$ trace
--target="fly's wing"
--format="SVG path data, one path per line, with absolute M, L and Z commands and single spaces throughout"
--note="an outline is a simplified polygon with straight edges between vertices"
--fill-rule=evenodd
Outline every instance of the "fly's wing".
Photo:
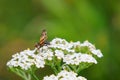
M 40 38 L 40 42 L 39 42 L 41 46 L 43 46 L 47 38 L 47 33 L 44 29 L 44 32 L 43 30 Z
M 43 44 L 46 44 L 47 37 L 47 33 L 45 29 L 41 31 L 43 32 L 41 34 L 39 43 L 37 43 L 36 42 L 35 47 L 38 49 L 43 46 L 45 45 Z
M 47 37 L 43 36 L 41 36 L 40 39 L 40 45 L 44 44 L 45 40 L 46 42 Z

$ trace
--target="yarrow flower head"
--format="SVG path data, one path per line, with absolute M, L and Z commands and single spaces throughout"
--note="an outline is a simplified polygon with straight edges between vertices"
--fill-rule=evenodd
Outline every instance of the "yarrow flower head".
M 19 53 L 17 53 L 13 55 L 11 60 L 8 62 L 7 61 L 7 66 L 12 67 L 20 67 L 25 70 L 28 70 L 30 67 L 35 65 L 37 68 L 41 68 L 39 67 L 43 68 L 45 64 L 44 59 L 43 57 L 33 53 L 35 53 L 35 50 L 31 50 L 27 49 L 29 50 L 25 50 Z
M 56 55 L 57 59 L 61 59 L 67 64 L 78 65 L 83 62 L 92 63 L 98 64 L 97 63 L 97 62 L 95 58 L 92 56 L 96 55 L 99 59 L 100 58 L 103 56 L 100 50 L 95 48 L 95 46 L 90 43 L 91 42 L 86 41 L 82 43 L 78 41 L 76 42 L 68 42 L 64 39 L 58 38 L 53 39 L 50 43 L 50 45 L 41 47 L 37 52 L 37 54 L 34 53 L 36 53 L 36 49 L 32 50 L 25 50 L 19 53 L 17 53 L 13 55 L 11 60 L 7 63 L 7 66 L 12 67 L 21 67 L 21 68 L 26 70 L 32 66 L 33 65 L 35 65 L 37 68 L 44 67 L 45 63 L 45 60 L 53 60 L 54 55 L 55 57 Z
M 100 58 L 103 56 L 100 50 L 95 48 L 95 46 L 89 42 L 88 41 L 84 41 L 83 43 L 78 42 L 80 41 L 74 42 L 68 42 L 64 39 L 58 38 L 54 38 L 56 39 L 53 39 L 50 43 L 49 47 L 51 48 L 58 49 L 65 51 L 67 51 L 69 53 L 77 53 L 75 52 L 80 53 L 82 53 L 84 50 L 84 53 L 87 54 L 91 53 L 91 55 L 95 55 Z M 86 50 L 86 53 L 85 52 Z
M 65 56 L 63 60 L 63 62 L 66 62 L 66 64 L 71 64 L 74 65 L 72 64 L 78 65 L 82 62 L 93 63 L 95 63 L 96 65 L 97 61 L 96 62 L 95 58 L 88 54 L 76 53 L 72 54 L 73 55 L 69 54 L 65 55 Z
M 95 48 L 95 46 L 89 42 L 88 41 L 84 41 L 81 45 L 81 47 L 88 47 L 88 48 L 92 54 L 93 54 L 100 58 L 103 57 L 103 56 L 100 50 Z
M 38 51 L 38 55 L 43 57 L 45 59 L 52 60 L 53 55 L 53 51 L 49 48 L 46 46 L 41 47 Z
M 25 69 L 25 75 L 27 69 L 28 71 L 28 75 L 32 73 L 29 73 L 29 72 L 34 71 L 39 68 L 44 68 L 45 66 L 46 65 L 51 67 L 55 73 L 56 75 L 45 76 L 43 80 L 86 80 L 86 78 L 76 75 L 79 74 L 80 71 L 86 68 L 87 68 L 93 64 L 97 64 L 97 58 L 99 58 L 103 57 L 103 56 L 100 50 L 95 47 L 94 45 L 87 41 L 84 41 L 82 44 L 80 41 L 74 42 L 69 42 L 64 39 L 58 38 L 56 38 L 52 40 L 49 45 L 43 45 L 43 46 L 39 48 L 35 48 L 34 50 L 25 50 L 15 54 L 11 57 L 13 58 L 7 62 L 7 65 L 10 69 L 18 74 L 18 73 L 22 75 L 19 76 L 24 75 L 20 73 L 22 69 L 24 71 Z M 26 79 L 31 80 L 30 76 L 27 76 L 29 77 L 24 79 Z M 36 78 L 38 77 L 33 76 Z M 20 68 L 20 72 L 19 70 Z M 38 80 L 37 78 L 36 80 Z
M 78 76 L 77 78 L 77 73 L 76 73 L 72 71 L 69 72 L 65 70 L 62 70 L 62 71 L 57 74 L 59 75 L 54 76 L 56 75 L 45 76 L 43 80 L 87 80 L 87 79 L 81 76 Z
M 49 46 L 47 47 L 54 49 L 53 52 L 55 57 L 56 55 L 58 59 L 63 59 L 63 62 L 66 62 L 66 64 L 74 64 L 79 65 L 79 63 L 84 62 L 90 63 L 94 63 L 97 64 L 97 62 L 95 58 L 92 56 L 96 56 L 95 55 L 99 58 L 101 58 L 103 56 L 100 50 L 95 48 L 95 46 L 89 42 L 87 41 L 86 41 L 82 43 L 78 41 L 76 42 L 68 42 L 64 39 L 56 38 L 51 41 Z

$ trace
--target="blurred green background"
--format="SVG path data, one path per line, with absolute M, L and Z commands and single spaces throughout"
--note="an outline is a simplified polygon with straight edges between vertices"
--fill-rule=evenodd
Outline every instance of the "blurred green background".
M 68 41 L 79 41 L 84 42 L 82 41 L 88 40 L 94 44 L 95 44 L 97 48 L 101 49 L 102 52 L 104 56 L 99 62 L 97 65 L 94 65 L 87 69 L 81 72 L 80 74 L 85 77 L 89 80 L 120 80 L 120 48 L 120 1 L 118 0 L 0 0 L 0 80 L 17 80 L 22 80 L 22 79 L 13 73 L 12 73 L 7 70 L 6 63 L 10 58 L 11 60 L 11 55 L 21 51 L 28 48 L 34 49 L 34 44 L 39 41 L 40 34 L 42 29 L 46 29 L 48 32 L 48 39 L 49 41 L 56 37 L 59 37 L 64 38 Z M 42 71 L 43 72 L 37 71 L 37 74 L 41 76 L 49 71 L 50 73 L 49 68 L 47 68 Z

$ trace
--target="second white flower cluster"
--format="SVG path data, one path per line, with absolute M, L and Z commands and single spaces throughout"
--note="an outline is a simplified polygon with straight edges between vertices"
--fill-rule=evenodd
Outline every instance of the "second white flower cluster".
M 53 74 L 49 76 L 45 76 L 43 80 L 87 80 L 87 79 L 81 76 L 78 76 L 77 78 L 77 74 L 72 71 L 69 72 L 65 70 L 61 71 L 60 74 L 59 72 L 57 76 L 56 76 Z

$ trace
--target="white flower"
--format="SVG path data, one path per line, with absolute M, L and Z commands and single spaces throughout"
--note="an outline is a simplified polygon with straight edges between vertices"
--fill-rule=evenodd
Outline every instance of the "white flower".
M 69 43 L 73 46 L 72 47 L 80 46 L 82 44 L 78 41 L 76 42 L 71 42 Z
M 56 38 L 54 39 L 49 43 L 54 45 L 55 44 L 64 44 L 64 45 L 69 43 L 64 39 L 58 38 Z
M 56 39 L 53 39 L 50 43 L 49 47 L 62 49 L 63 50 L 68 50 L 73 47 L 72 46 L 72 45 L 68 43 L 65 39 L 58 38 L 54 38 Z
M 44 58 L 40 56 L 37 54 L 35 54 L 35 50 L 25 50 L 19 53 L 17 53 L 13 55 L 11 60 L 8 62 L 7 61 L 7 66 L 10 67 L 20 67 L 25 70 L 27 70 L 33 65 L 35 65 L 37 68 L 44 67 L 45 61 L 44 63 Z
M 34 60 L 34 64 L 35 64 L 37 68 L 41 68 L 39 67 L 43 68 L 45 64 L 44 59 L 44 58 L 38 55 L 35 55 Z
M 80 59 L 81 62 L 83 62 L 93 63 L 97 64 L 97 62 L 95 58 L 93 57 L 92 56 L 92 55 L 85 54 L 81 54 Z
M 38 55 L 42 56 L 43 58 L 48 60 L 52 60 L 53 54 L 52 50 L 47 47 L 48 46 L 44 46 L 40 48 Z
M 85 41 L 85 42 L 81 44 L 81 47 L 87 46 L 91 52 L 95 55 L 100 58 L 104 56 L 103 55 L 99 49 L 96 50 L 95 46 L 89 42 L 87 41 Z
M 90 56 L 92 55 L 78 53 L 73 53 L 75 54 L 69 54 L 65 55 L 64 59 L 63 57 L 63 62 L 65 62 L 67 64 L 71 64 L 74 65 L 72 64 L 78 65 L 82 62 L 93 63 L 97 64 L 97 62 L 94 57 Z
M 81 76 L 79 76 L 77 80 L 87 80 L 87 79 Z
M 64 54 L 62 50 L 55 50 L 55 57 L 56 55 L 58 59 L 64 58 Z
M 55 75 L 48 76 L 44 77 L 44 79 L 42 80 L 88 80 L 86 78 L 79 76 L 77 78 L 77 73 L 76 73 L 72 71 L 69 72 L 65 70 L 62 70 L 62 71 L 58 73 L 59 74 L 55 76 Z
M 92 49 L 90 49 L 93 54 L 96 55 L 98 55 L 96 56 L 100 58 L 103 57 L 103 55 L 99 49 L 98 50 Z
M 95 46 L 89 42 L 88 41 L 84 41 L 81 45 L 82 46 L 87 46 L 87 47 L 95 49 Z
M 58 79 L 55 75 L 51 75 L 49 76 L 45 76 L 43 80 L 58 80 Z
M 77 74 L 71 71 L 72 72 L 69 72 L 65 70 L 61 71 L 60 74 L 59 72 L 57 76 L 58 76 L 60 80 L 75 80 L 77 77 L 76 78 Z

